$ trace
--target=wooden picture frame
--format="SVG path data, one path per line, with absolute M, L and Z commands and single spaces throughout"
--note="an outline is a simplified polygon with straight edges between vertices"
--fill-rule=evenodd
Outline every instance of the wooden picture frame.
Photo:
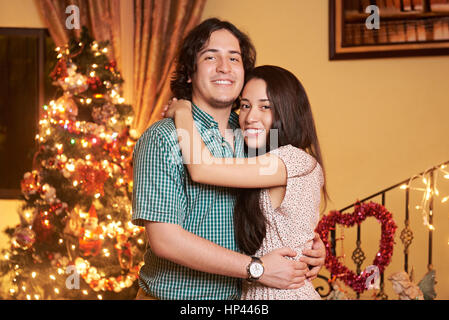
M 335 60 L 414 56 L 449 55 L 449 0 L 329 0 L 329 60 Z M 378 9 L 378 16 L 379 28 L 368 29 L 366 21 L 373 22 L 369 18 L 374 12 L 366 13 L 366 8 L 371 5 L 376 5 Z

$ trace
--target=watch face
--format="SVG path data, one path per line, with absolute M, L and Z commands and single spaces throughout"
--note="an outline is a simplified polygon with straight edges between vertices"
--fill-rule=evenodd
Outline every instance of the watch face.
M 250 270 L 251 276 L 255 278 L 259 278 L 263 273 L 264 270 L 262 265 L 259 263 L 252 263 L 250 266 Z

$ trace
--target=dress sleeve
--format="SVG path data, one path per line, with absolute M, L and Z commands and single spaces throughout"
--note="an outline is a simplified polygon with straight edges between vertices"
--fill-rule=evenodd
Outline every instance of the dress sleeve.
M 286 167 L 287 173 L 287 177 L 290 178 L 298 176 L 303 176 L 308 174 L 313 171 L 317 164 L 317 161 L 313 157 L 303 150 L 299 148 L 295 147 L 291 145 L 286 145 L 278 148 L 274 150 L 270 151 L 270 153 L 279 157 L 284 163 Z

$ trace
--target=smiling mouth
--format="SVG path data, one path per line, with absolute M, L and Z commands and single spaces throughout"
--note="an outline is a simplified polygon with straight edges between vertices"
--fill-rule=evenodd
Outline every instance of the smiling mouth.
M 260 135 L 266 131 L 263 129 L 247 129 L 245 130 L 244 131 L 244 136 L 249 137 L 256 137 Z
M 233 81 L 229 80 L 215 80 L 211 82 L 217 85 L 232 85 L 233 83 Z

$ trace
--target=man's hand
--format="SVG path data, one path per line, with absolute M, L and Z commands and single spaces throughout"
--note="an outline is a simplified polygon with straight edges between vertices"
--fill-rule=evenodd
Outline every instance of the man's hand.
M 306 275 L 307 279 L 311 281 L 316 278 L 325 261 L 326 253 L 325 247 L 318 233 L 315 233 L 315 238 L 314 236 L 313 242 L 312 249 L 303 251 L 303 256 L 298 260 L 303 262 L 312 267 Z
M 306 274 L 309 270 L 305 263 L 288 259 L 286 256 L 293 257 L 297 255 L 295 251 L 286 247 L 271 251 L 271 252 L 261 257 L 264 267 L 264 273 L 259 280 L 260 283 L 266 286 L 281 289 L 295 289 L 299 288 L 303 285 L 306 278 Z

